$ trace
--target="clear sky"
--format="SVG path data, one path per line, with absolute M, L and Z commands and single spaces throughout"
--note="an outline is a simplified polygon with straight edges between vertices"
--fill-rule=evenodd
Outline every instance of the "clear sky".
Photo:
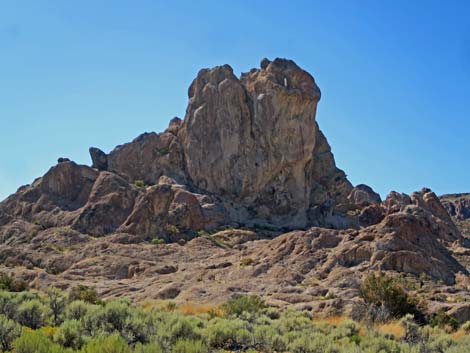
M 293 1 L 226 1 L 88 0 L 74 1 L 0 0 L 0 199 L 41 175 L 62 156 L 89 165 L 88 146 L 98 146 L 106 152 L 146 131 L 162 131 L 173 116 L 183 117 L 187 102 L 187 88 L 200 68 L 229 63 L 237 74 L 258 66 L 261 58 L 287 57 L 292 59 L 314 76 L 323 93 L 316 118 L 333 148 L 338 166 L 345 170 L 352 182 L 369 184 L 384 196 L 391 190 L 410 192 L 427 185 L 439 193 L 470 192 L 470 1 L 397 0 Z

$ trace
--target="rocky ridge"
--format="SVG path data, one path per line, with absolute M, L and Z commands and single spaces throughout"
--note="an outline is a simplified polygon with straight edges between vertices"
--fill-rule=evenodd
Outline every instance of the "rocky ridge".
M 184 120 L 175 117 L 163 133 L 146 133 L 108 153 L 90 147 L 92 166 L 84 166 L 63 158 L 44 175 L 0 203 L 0 259 L 8 271 L 18 273 L 39 288 L 54 284 L 66 287 L 78 282 L 95 285 L 105 297 L 128 295 L 137 301 L 152 298 L 201 301 L 220 300 L 244 293 L 254 293 L 267 297 L 272 305 L 292 305 L 330 313 L 345 309 L 355 301 L 359 280 L 370 271 L 391 271 L 407 278 L 429 278 L 437 291 L 452 287 L 452 296 L 468 297 L 469 286 L 467 267 L 468 235 L 458 222 L 468 218 L 468 199 L 465 195 L 439 198 L 428 188 L 409 195 L 391 192 L 384 201 L 367 185 L 352 186 L 344 172 L 337 168 L 329 144 L 316 123 L 316 111 L 321 95 L 313 77 L 289 59 L 264 60 L 259 69 L 253 69 L 237 78 L 229 65 L 201 70 L 189 88 L 189 103 Z M 169 244 L 155 245 L 158 238 Z M 446 310 L 457 310 L 451 304 Z

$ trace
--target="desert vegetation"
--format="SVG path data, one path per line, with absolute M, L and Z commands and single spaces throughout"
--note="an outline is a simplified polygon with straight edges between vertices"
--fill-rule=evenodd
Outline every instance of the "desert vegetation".
M 454 353 L 467 352 L 470 345 L 470 322 L 461 326 L 450 318 L 440 315 L 425 317 L 416 301 L 408 297 L 406 291 L 392 278 L 382 275 L 371 275 L 361 286 L 362 303 L 357 307 L 355 320 L 344 317 L 319 318 L 306 311 L 286 310 L 280 311 L 267 305 L 259 296 L 242 296 L 220 305 L 184 303 L 179 305 L 170 301 L 148 301 L 140 305 L 134 305 L 126 299 L 106 301 L 100 300 L 95 290 L 82 284 L 67 292 L 50 287 L 45 293 L 27 290 L 24 284 L 4 288 L 0 293 L 0 350 L 4 352 L 25 353 L 70 353 L 74 352 L 87 353 L 189 353 L 230 352 L 353 353 L 400 353 Z M 8 283 L 15 283 L 15 279 L 4 275 L 3 280 Z

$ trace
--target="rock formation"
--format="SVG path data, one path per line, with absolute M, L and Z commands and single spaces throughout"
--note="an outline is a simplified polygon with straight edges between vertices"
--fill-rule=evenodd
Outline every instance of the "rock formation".
M 336 167 L 331 149 L 316 120 L 316 110 L 321 94 L 312 76 L 288 59 L 263 60 L 260 68 L 236 77 L 229 65 L 201 70 L 189 88 L 189 103 L 184 120 L 173 118 L 164 133 L 144 133 L 131 142 L 117 147 L 108 154 L 95 147 L 89 148 L 93 166 L 78 165 L 64 157 L 44 175 L 0 203 L 0 261 L 11 266 L 38 288 L 55 283 L 65 287 L 79 280 L 96 285 L 104 296 L 129 295 L 138 301 L 149 297 L 182 300 L 212 300 L 242 293 L 254 293 L 267 296 L 273 305 L 301 304 L 316 308 L 315 298 L 329 293 L 343 299 L 328 303 L 327 308 L 341 308 L 355 299 L 360 278 L 370 271 L 388 271 L 417 277 L 423 274 L 446 285 L 455 285 L 458 278 L 467 277 L 468 240 L 454 222 L 469 217 L 469 198 L 465 195 L 439 198 L 428 188 L 409 195 L 391 192 L 384 201 L 367 185 L 352 186 L 344 172 Z M 311 281 L 319 282 L 317 287 L 310 286 Z

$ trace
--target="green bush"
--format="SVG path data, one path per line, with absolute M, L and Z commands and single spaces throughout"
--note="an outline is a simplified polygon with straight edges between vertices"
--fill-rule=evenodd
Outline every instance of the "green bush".
M 132 353 L 132 351 L 129 347 L 127 343 L 123 338 L 116 334 L 108 336 L 96 338 L 92 340 L 82 348 L 81 353 Z
M 13 343 L 13 352 L 16 353 L 64 353 L 69 351 L 65 350 L 59 345 L 54 343 L 40 332 L 36 331 L 24 331 Z
M 154 325 L 152 321 L 151 317 L 144 312 L 140 310 L 132 310 L 126 320 L 124 326 L 124 328 L 121 333 L 128 342 L 132 344 L 139 342 L 140 343 L 148 343 L 152 334 L 154 330 Z
M 240 315 L 244 312 L 253 313 L 257 313 L 266 307 L 264 300 L 257 296 L 254 295 L 250 296 L 242 296 L 238 298 L 230 300 L 221 306 L 226 315 L 230 316 L 231 315 L 236 315 L 234 316 Z
M 17 338 L 21 333 L 21 327 L 15 322 L 10 319 L 4 315 L 0 315 L 0 345 L 1 351 L 6 351 L 10 350 L 13 340 Z
M 50 287 L 46 292 L 48 300 L 49 307 L 52 315 L 53 324 L 56 326 L 61 324 L 67 301 L 65 296 L 61 290 L 54 287 Z
M 164 352 L 161 347 L 157 344 L 154 343 L 150 344 L 146 344 L 144 345 L 140 343 L 137 343 L 134 350 L 135 353 L 164 353 Z
M 104 333 L 111 333 L 115 331 L 121 332 L 125 327 L 126 322 L 130 314 L 130 312 L 128 304 L 122 301 L 110 301 L 103 307 L 99 307 L 95 310 L 89 311 L 84 318 L 84 328 L 92 334 L 101 332 Z
M 72 288 L 72 289 L 69 294 L 69 301 L 81 300 L 88 303 L 95 304 L 98 302 L 98 294 L 95 288 L 86 286 L 87 285 L 77 285 L 76 287 Z
M 175 344 L 172 349 L 172 353 L 207 353 L 208 349 L 204 342 L 200 340 L 180 339 L 175 343 Z
M 151 240 L 151 244 L 158 245 L 165 244 L 165 240 L 161 238 L 157 237 L 156 237 Z
M 369 275 L 360 286 L 359 291 L 360 296 L 368 307 L 367 311 L 364 315 L 372 321 L 385 321 L 390 318 L 400 318 L 408 314 L 414 315 L 416 319 L 423 320 L 423 314 L 418 308 L 418 301 L 410 297 L 399 283 L 392 277 L 381 273 Z
M 214 318 L 207 325 L 204 332 L 206 339 L 210 348 L 221 348 L 228 349 L 239 346 L 237 339 L 238 338 L 242 337 L 242 335 L 237 335 L 241 332 L 245 333 L 245 331 L 248 327 L 248 324 L 242 320 L 238 319 Z
M 84 318 L 91 308 L 95 308 L 92 305 L 82 300 L 74 300 L 67 306 L 65 314 L 66 318 L 70 320 L 81 320 Z
M 16 316 L 19 323 L 24 326 L 34 329 L 40 328 L 46 322 L 48 315 L 48 310 L 45 305 L 36 299 L 26 301 L 19 305 Z
M 0 290 L 5 290 L 11 292 L 20 292 L 28 290 L 28 284 L 24 280 L 15 278 L 13 275 L 11 275 L 4 273 L 0 273 Z
M 65 347 L 69 347 L 74 349 L 78 349 L 82 346 L 84 342 L 82 328 L 79 322 L 75 320 L 68 320 L 63 322 L 57 331 L 54 335 L 54 341 Z
M 240 266 L 244 267 L 252 265 L 254 261 L 252 258 L 248 257 L 244 258 L 242 258 L 240 262 Z
M 0 292 L 0 314 L 12 319 L 15 317 L 17 308 L 17 303 L 15 299 L 15 296 L 10 293 L 6 292 Z
M 145 182 L 142 180 L 135 180 L 134 183 L 135 186 L 139 188 L 141 188 L 145 187 Z
M 453 317 L 447 314 L 443 308 L 440 308 L 436 313 L 431 316 L 429 321 L 431 326 L 437 326 L 441 328 L 444 328 L 449 327 L 453 330 L 454 330 L 458 329 L 460 325 L 458 321 Z

